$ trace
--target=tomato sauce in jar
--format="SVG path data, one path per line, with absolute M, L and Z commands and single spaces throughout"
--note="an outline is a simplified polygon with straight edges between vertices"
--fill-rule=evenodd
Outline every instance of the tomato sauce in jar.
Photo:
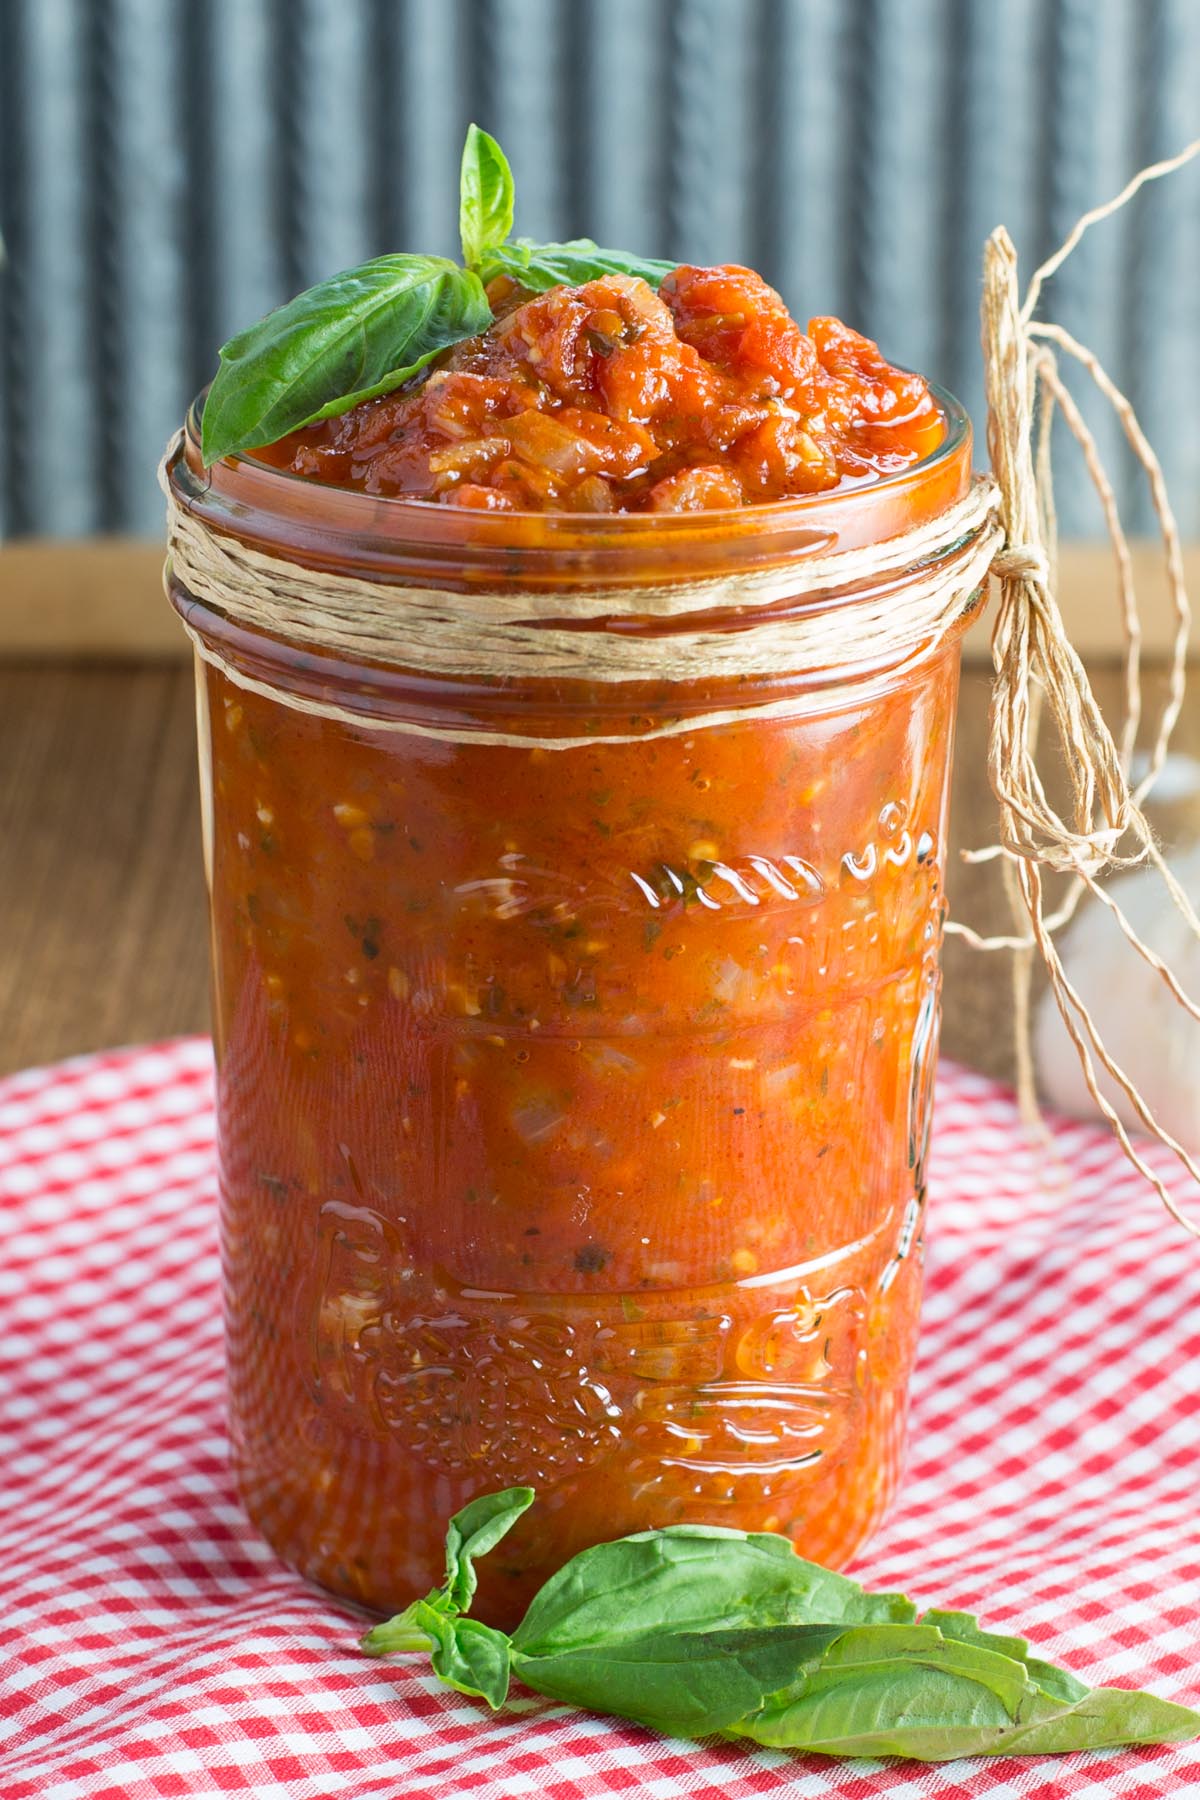
M 381 1610 L 400 1606 L 439 1579 L 446 1517 L 478 1492 L 529 1482 L 541 1500 L 481 1566 L 480 1616 L 510 1626 L 547 1575 L 583 1546 L 626 1532 L 690 1519 L 786 1533 L 804 1556 L 844 1565 L 883 1515 L 898 1481 L 919 1305 L 924 1164 L 936 1043 L 947 785 L 957 681 L 957 633 L 901 674 L 873 661 L 800 675 L 629 681 L 433 678 L 249 631 L 174 583 L 175 604 L 224 666 L 197 663 L 213 960 L 231 1435 L 240 1488 L 252 1516 L 284 1557 L 322 1584 Z M 969 484 L 971 434 L 955 403 L 870 365 L 893 398 L 807 414 L 747 360 L 776 318 L 729 323 L 729 308 L 691 331 L 724 404 L 761 404 L 835 459 L 832 481 L 744 446 L 740 460 L 698 440 L 677 385 L 650 381 L 614 420 L 653 437 L 661 464 L 602 475 L 586 461 L 542 463 L 532 421 L 514 454 L 512 394 L 470 415 L 470 431 L 505 439 L 434 491 L 447 434 L 431 422 L 429 383 L 202 473 L 194 420 L 168 471 L 175 496 L 199 518 L 261 551 L 401 585 L 551 590 L 783 568 L 798 607 L 812 549 L 882 539 L 947 510 Z M 619 338 L 618 324 L 580 326 L 534 416 L 603 445 L 581 414 L 599 403 Z M 501 351 L 481 341 L 444 362 L 499 387 Z M 680 291 L 714 294 L 721 271 L 680 271 Z M 710 469 L 737 485 L 711 510 Z M 833 391 L 817 357 L 806 378 Z

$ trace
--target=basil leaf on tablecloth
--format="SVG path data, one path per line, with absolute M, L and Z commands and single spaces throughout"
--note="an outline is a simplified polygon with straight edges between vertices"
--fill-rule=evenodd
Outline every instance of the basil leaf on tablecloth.
M 797 1671 L 819 1662 L 821 1655 L 841 1633 L 839 1626 L 804 1626 L 691 1631 L 660 1627 L 657 1631 L 556 1654 L 523 1655 L 512 1646 L 512 1672 L 528 1686 L 550 1698 L 593 1711 L 613 1713 L 672 1736 L 703 1737 L 732 1728 L 797 1678 Z
M 929 1609 L 922 1616 L 922 1623 L 935 1625 L 945 1636 L 992 1649 L 1022 1662 L 1029 1677 L 1052 1698 L 1073 1703 L 1089 1693 L 1086 1685 L 1068 1671 L 1029 1655 L 1029 1643 L 1021 1637 L 999 1635 L 982 1630 L 974 1616 L 964 1612 Z
M 429 1650 L 434 1670 L 447 1684 L 499 1707 L 507 1696 L 510 1674 L 551 1699 L 630 1719 L 671 1736 L 700 1737 L 717 1733 L 770 1746 L 842 1757 L 899 1757 L 932 1762 L 973 1755 L 1038 1754 L 1182 1740 L 1200 1735 L 1200 1714 L 1146 1693 L 1087 1687 L 1068 1672 L 1029 1655 L 1025 1639 L 985 1631 L 967 1613 L 932 1610 L 916 1623 L 916 1608 L 899 1594 L 870 1595 L 849 1579 L 802 1560 L 783 1537 L 703 1526 L 676 1526 L 634 1535 L 581 1552 L 543 1586 L 511 1638 L 462 1615 L 475 1592 L 473 1558 L 494 1547 L 531 1503 L 533 1490 L 521 1488 L 479 1498 L 450 1521 L 445 1586 L 369 1632 L 361 1645 L 369 1654 Z
M 460 235 L 464 265 L 469 269 L 478 271 L 485 253 L 504 243 L 512 231 L 514 211 L 514 188 L 511 169 L 503 152 L 495 139 L 472 123 L 468 129 L 460 169 Z
M 495 1547 L 534 1500 L 532 1488 L 518 1487 L 478 1497 L 452 1517 L 446 1534 L 446 1567 L 443 1585 L 390 1619 L 377 1624 L 362 1638 L 360 1647 L 372 1657 L 405 1652 L 429 1652 L 435 1673 L 450 1686 L 485 1699 L 495 1710 L 507 1696 L 510 1660 L 510 1639 L 479 1622 L 461 1617 L 477 1591 L 474 1558 Z
M 936 1763 L 966 1756 L 1058 1753 L 1191 1738 L 1200 1733 L 1200 1715 L 1149 1694 L 1111 1689 L 1086 1690 L 1077 1702 L 1060 1701 L 1026 1676 L 1022 1663 L 921 1626 L 940 1642 L 921 1647 L 887 1643 L 888 1635 L 907 1628 L 878 1627 L 846 1632 L 817 1667 L 805 1670 L 790 1691 L 776 1696 L 762 1708 L 728 1729 L 728 1736 L 746 1737 L 764 1746 L 842 1757 L 899 1757 Z
M 534 1501 L 534 1489 L 519 1487 L 479 1497 L 456 1515 L 448 1526 L 446 1552 L 446 1593 L 455 1610 L 466 1612 L 475 1594 L 477 1583 L 473 1559 L 493 1549 Z
M 458 1691 L 486 1700 L 494 1710 L 502 1705 L 508 1693 L 510 1660 L 509 1641 L 505 1634 L 472 1619 L 455 1616 L 429 1602 L 418 1601 L 404 1615 L 414 1629 L 427 1633 L 432 1667 L 441 1680 Z
M 483 257 L 479 270 L 486 283 L 502 273 L 527 290 L 542 292 L 561 285 L 579 285 L 609 274 L 624 274 L 639 277 L 657 290 L 664 278 L 676 265 L 672 262 L 642 257 L 628 252 L 603 248 L 586 237 L 555 243 L 539 244 L 527 238 L 519 238 L 514 241 L 493 246 Z
M 798 1558 L 787 1539 L 771 1533 L 747 1533 L 714 1526 L 680 1525 L 642 1533 L 584 1550 L 550 1578 L 535 1596 L 514 1635 L 514 1647 L 526 1654 L 547 1654 L 622 1637 L 637 1637 L 669 1620 L 677 1630 L 820 1623 L 912 1622 L 917 1611 L 902 1595 L 867 1595 L 853 1580 Z
M 388 254 L 343 272 L 302 293 L 226 343 L 220 351 L 220 367 L 206 398 L 202 423 L 202 451 L 206 466 L 228 455 L 256 447 L 402 385 L 449 345 L 485 330 L 493 316 L 478 275 L 440 257 Z

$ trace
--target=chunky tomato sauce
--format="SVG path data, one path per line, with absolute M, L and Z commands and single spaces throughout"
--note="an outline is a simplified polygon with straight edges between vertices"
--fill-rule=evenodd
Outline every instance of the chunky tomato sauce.
M 587 1543 L 684 1519 L 788 1532 L 803 1555 L 843 1565 L 884 1512 L 898 1477 L 919 1295 L 924 1152 L 936 1020 L 945 780 L 956 674 L 953 652 L 917 683 L 832 716 L 732 725 L 659 741 L 558 751 L 433 743 L 302 716 L 208 673 L 215 822 L 213 904 L 232 1427 L 244 1494 L 271 1542 L 311 1576 L 375 1606 L 399 1605 L 436 1579 L 445 1517 L 478 1491 L 527 1481 L 542 1501 L 483 1568 L 483 1615 L 513 1622 L 545 1576 Z
M 614 276 L 532 297 L 492 292 L 501 317 L 485 335 L 454 347 L 410 386 L 284 438 L 256 455 L 301 475 L 342 486 L 493 510 L 684 511 L 724 508 L 855 486 L 902 469 L 935 450 L 944 435 L 944 418 L 924 379 L 888 365 L 874 344 L 831 317 L 813 319 L 805 333 L 763 279 L 747 269 L 678 267 L 656 295 L 642 279 Z
M 252 1515 L 284 1556 L 323 1584 L 380 1609 L 401 1605 L 439 1580 L 445 1518 L 480 1491 L 530 1482 L 541 1501 L 482 1566 L 481 1615 L 510 1626 L 546 1576 L 584 1545 L 685 1519 L 786 1532 L 805 1556 L 843 1565 L 882 1516 L 898 1480 L 919 1301 L 924 1165 L 936 1031 L 946 788 L 958 665 L 953 641 L 901 680 L 841 670 L 835 699 L 798 681 L 639 681 L 636 688 L 526 680 L 435 682 L 248 637 L 176 590 L 189 621 L 264 692 L 201 664 L 201 745 L 210 865 L 230 1419 L 240 1485 Z M 452 352 L 425 382 L 278 444 L 263 459 L 322 481 L 485 508 L 704 508 L 860 484 L 935 447 L 946 427 L 923 382 L 888 368 L 865 340 L 828 320 L 801 334 L 763 283 L 743 270 L 677 270 L 657 298 L 640 282 L 605 281 L 515 304 L 489 337 Z M 245 462 L 219 465 L 191 501 L 222 529 L 253 534 L 294 516 L 301 553 L 358 572 L 345 539 L 319 537 L 327 494 Z M 543 520 L 446 514 L 365 504 L 362 533 L 410 551 L 424 520 L 485 534 L 497 581 L 547 580 Z M 794 694 L 795 712 L 620 742 L 706 707 L 747 706 Z M 764 551 L 745 509 L 728 531 L 729 566 Z M 622 532 L 583 519 L 556 523 L 611 558 Z M 576 747 L 472 741 L 470 731 L 597 738 Z M 296 711 L 270 688 L 349 710 L 350 719 Z M 458 739 L 382 727 L 451 720 Z M 970 462 L 965 439 L 945 478 L 961 486 Z M 463 585 L 443 550 L 428 579 Z

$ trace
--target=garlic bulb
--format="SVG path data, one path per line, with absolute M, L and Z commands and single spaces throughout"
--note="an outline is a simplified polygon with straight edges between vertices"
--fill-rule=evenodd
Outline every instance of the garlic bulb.
M 1083 999 L 1110 1054 L 1136 1086 L 1158 1121 L 1192 1153 L 1200 1153 L 1200 1024 L 1174 998 L 1163 979 L 1132 950 L 1109 911 L 1093 900 L 1065 933 L 1060 947 L 1069 980 Z M 1153 869 L 1141 869 L 1114 880 L 1108 889 L 1137 933 L 1171 968 L 1189 998 L 1200 1000 L 1200 942 L 1173 903 L 1160 877 Z M 1065 1030 L 1051 992 L 1041 997 L 1035 1023 L 1035 1058 L 1041 1090 L 1049 1106 L 1080 1117 L 1099 1114 L 1085 1083 L 1078 1055 Z M 1172 871 L 1200 913 L 1200 845 L 1170 858 Z M 1143 1128 L 1128 1100 L 1106 1075 L 1100 1085 L 1125 1125 L 1137 1131 Z

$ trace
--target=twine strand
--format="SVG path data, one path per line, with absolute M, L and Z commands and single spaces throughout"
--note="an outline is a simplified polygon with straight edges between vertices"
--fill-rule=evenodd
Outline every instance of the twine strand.
M 1028 325 L 1037 306 L 1043 287 L 1069 257 L 1087 231 L 1123 208 L 1145 184 L 1176 171 L 1192 161 L 1200 151 L 1200 139 L 1195 139 L 1171 157 L 1144 167 L 1133 176 L 1118 195 L 1083 214 L 1059 248 L 1036 269 L 1030 281 L 1025 300 L 1020 310 L 1021 325 Z

